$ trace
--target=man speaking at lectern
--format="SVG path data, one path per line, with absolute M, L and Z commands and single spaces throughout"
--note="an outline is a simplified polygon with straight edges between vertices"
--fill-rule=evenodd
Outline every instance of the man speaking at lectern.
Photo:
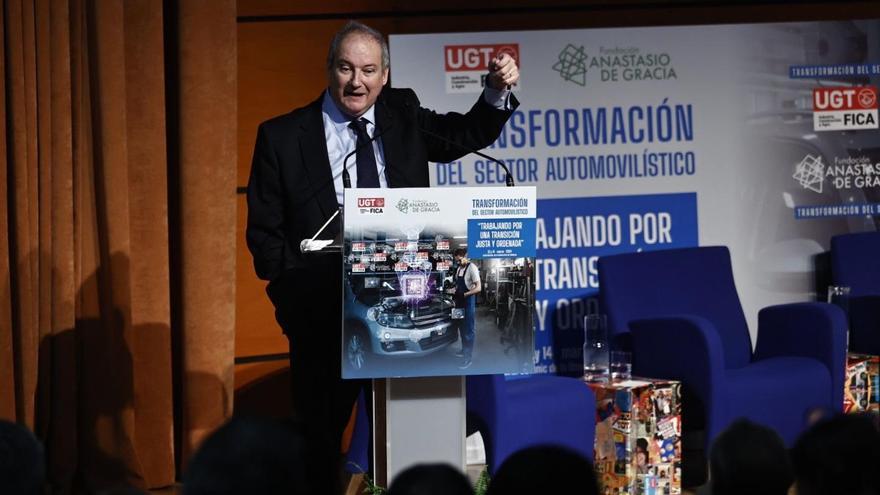
M 329 445 L 338 446 L 353 404 L 364 381 L 341 379 L 342 262 L 339 254 L 301 254 L 300 242 L 313 236 L 341 205 L 343 198 L 343 157 L 356 150 L 356 159 L 349 159 L 347 169 L 354 169 L 352 187 L 429 187 L 428 161 L 450 162 L 468 153 L 461 148 L 482 149 L 495 141 L 518 103 L 509 90 L 520 78 L 515 60 L 503 53 L 491 61 L 484 91 L 467 114 L 441 114 L 422 108 L 413 90 L 385 88 L 389 73 L 389 51 L 383 36 L 372 28 L 352 21 L 333 36 L 327 59 L 328 88 L 313 103 L 262 123 L 259 127 L 247 191 L 248 208 L 247 239 L 258 277 L 269 281 L 267 292 L 275 308 L 275 316 L 290 343 L 293 404 L 296 416 L 326 436 Z M 339 220 L 334 219 L 320 238 L 331 239 L 340 231 Z M 456 143 L 460 148 L 430 135 L 432 132 Z

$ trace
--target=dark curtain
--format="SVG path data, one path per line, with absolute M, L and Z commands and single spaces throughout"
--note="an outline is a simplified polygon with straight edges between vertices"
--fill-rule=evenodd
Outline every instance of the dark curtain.
M 48 477 L 54 493 L 80 492 L 121 485 L 149 488 L 173 484 L 177 471 L 201 440 L 231 415 L 235 297 L 236 51 L 235 1 L 231 0 L 105 0 L 6 0 L 0 13 L 2 77 L 0 195 L 0 282 L 0 417 L 26 425 L 43 441 L 47 454 Z

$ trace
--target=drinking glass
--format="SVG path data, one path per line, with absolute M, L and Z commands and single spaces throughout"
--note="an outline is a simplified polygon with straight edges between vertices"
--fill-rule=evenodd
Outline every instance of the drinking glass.
M 595 382 L 608 382 L 609 353 L 606 318 L 605 315 L 594 314 L 585 316 L 584 320 L 585 328 L 583 351 L 584 380 Z
M 620 381 L 629 380 L 631 377 L 632 364 L 630 352 L 622 351 L 611 351 L 610 356 L 610 376 L 612 381 Z

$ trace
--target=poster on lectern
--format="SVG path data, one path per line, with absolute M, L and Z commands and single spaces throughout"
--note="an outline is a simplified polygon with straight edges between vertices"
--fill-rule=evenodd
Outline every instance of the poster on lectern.
M 344 200 L 342 376 L 348 378 L 408 377 L 533 372 L 534 332 L 536 193 L 535 187 L 347 189 Z

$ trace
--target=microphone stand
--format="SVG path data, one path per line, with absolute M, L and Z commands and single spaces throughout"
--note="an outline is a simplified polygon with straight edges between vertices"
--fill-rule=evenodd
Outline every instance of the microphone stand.
M 300 244 L 300 250 L 303 254 L 321 252 L 341 252 L 342 248 L 340 239 L 328 240 L 317 239 L 334 219 L 341 216 L 341 209 L 338 209 L 321 227 L 310 239 L 303 239 Z M 343 164 L 342 179 L 344 189 L 351 188 L 351 182 L 350 175 L 348 171 L 348 162 L 350 158 L 367 146 L 371 146 L 373 142 L 386 133 L 392 126 L 389 124 L 377 132 L 369 139 L 366 142 L 362 143 L 344 157 Z

